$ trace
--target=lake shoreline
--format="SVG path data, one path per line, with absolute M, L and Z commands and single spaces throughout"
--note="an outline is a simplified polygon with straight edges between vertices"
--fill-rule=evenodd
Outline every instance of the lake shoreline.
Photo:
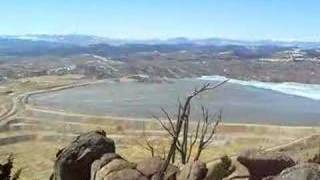
M 153 121 L 152 118 L 148 118 L 128 117 L 117 116 L 105 115 L 101 116 L 97 115 L 85 114 L 80 113 L 68 112 L 53 109 L 47 108 L 49 107 L 43 108 L 26 104 L 26 110 L 37 112 L 53 114 L 65 116 L 77 117 L 87 119 L 99 119 L 103 121 L 114 120 L 119 121 L 142 122 L 146 121 L 148 122 Z M 274 128 L 279 127 L 283 128 L 304 129 L 309 128 L 311 129 L 315 127 L 311 125 L 308 126 L 298 125 L 283 125 L 279 124 L 255 123 L 247 123 L 225 122 L 221 122 L 221 125 L 228 126 L 234 126 L 255 127 L 267 127 Z M 84 120 L 82 121 L 86 121 L 88 120 Z
M 73 114 L 84 114 L 84 116 L 104 116 L 121 117 L 135 119 L 147 119 L 154 115 L 158 114 L 160 107 L 166 107 L 167 110 L 174 111 L 177 97 L 184 98 L 184 92 L 190 92 L 194 87 L 198 87 L 202 84 L 207 82 L 218 83 L 218 81 L 205 81 L 197 79 L 182 79 L 166 83 L 155 83 L 127 82 L 115 82 L 106 80 L 102 80 L 97 83 L 83 87 L 69 87 L 59 90 L 49 91 L 49 94 L 45 91 L 34 93 L 27 99 L 32 101 L 27 105 L 33 105 L 45 109 L 49 107 L 49 111 L 64 111 Z M 235 123 L 272 124 L 280 125 L 301 126 L 305 125 L 312 126 L 318 124 L 318 113 L 314 109 L 320 105 L 319 101 L 292 95 L 285 94 L 271 90 L 262 89 L 249 86 L 238 85 L 233 83 L 227 83 L 226 85 L 216 90 L 212 93 L 208 93 L 209 97 L 199 100 L 206 105 L 214 106 L 209 110 L 212 112 L 222 108 L 224 112 L 224 116 L 227 122 Z M 301 107 L 310 107 L 302 111 Z M 211 101 L 212 98 L 216 100 Z

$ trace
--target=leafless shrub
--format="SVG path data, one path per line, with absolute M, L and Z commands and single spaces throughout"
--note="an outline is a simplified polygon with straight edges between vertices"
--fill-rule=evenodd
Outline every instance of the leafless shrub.
M 223 180 L 225 178 L 230 176 L 236 169 L 237 168 L 233 165 L 232 164 L 232 160 L 227 156 L 223 156 L 222 158 L 221 156 L 220 162 L 215 165 L 212 170 L 212 171 L 207 177 L 208 180 Z

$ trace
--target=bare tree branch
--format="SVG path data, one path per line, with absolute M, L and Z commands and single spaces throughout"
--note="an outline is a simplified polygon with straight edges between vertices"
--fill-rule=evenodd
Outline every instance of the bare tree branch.
M 144 142 L 142 143 L 141 144 L 139 140 L 136 141 L 137 144 L 146 150 L 150 152 L 152 157 L 156 156 L 155 155 L 155 148 L 154 146 L 148 138 L 145 131 L 145 125 L 143 121 L 142 124 L 142 134 L 140 139 L 143 139 Z
M 195 154 L 194 160 L 198 160 L 200 156 L 202 151 L 212 142 L 213 138 L 214 135 L 219 124 L 222 120 L 222 112 L 220 109 L 219 113 L 218 118 L 212 125 L 213 120 L 216 115 L 214 115 L 212 119 L 209 122 L 209 115 L 208 110 L 203 110 L 203 120 L 202 133 L 200 138 L 196 155 Z M 211 131 L 209 133 L 208 130 L 210 127 Z
M 173 132 L 174 135 L 175 132 L 175 128 L 173 122 L 173 121 L 170 116 L 168 112 L 163 108 L 161 106 L 161 110 L 166 116 L 166 117 L 170 124 L 171 128 Z
M 153 115 L 152 117 L 158 121 L 164 130 L 165 129 L 170 135 L 171 136 L 173 136 L 171 137 L 175 136 L 175 133 L 170 130 L 164 123 L 161 119 L 156 116 Z

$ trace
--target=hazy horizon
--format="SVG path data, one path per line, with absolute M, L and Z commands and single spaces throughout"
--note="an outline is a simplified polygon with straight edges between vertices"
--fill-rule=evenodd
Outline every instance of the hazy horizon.
M 0 34 L 0 37 L 20 37 L 20 39 L 24 39 L 24 36 L 27 40 L 28 38 L 26 37 L 39 36 L 80 36 L 78 37 L 84 36 L 102 38 L 113 40 L 126 41 L 163 41 L 179 39 L 194 40 L 205 40 L 216 39 L 234 41 L 255 42 L 261 42 L 265 41 L 276 42 L 286 42 L 291 43 L 289 42 L 315 43 L 320 42 L 320 39 L 309 40 L 297 39 L 244 39 L 238 38 L 220 37 L 216 36 L 200 37 L 199 38 L 195 37 L 178 36 L 163 38 L 158 37 L 142 38 L 131 37 L 129 38 L 120 38 L 107 36 L 90 34 L 81 34 L 71 33 L 67 33 L 65 34 Z
M 238 40 L 248 40 L 252 41 L 261 40 L 292 41 L 320 41 L 320 35 L 318 31 L 320 27 L 320 22 L 317 20 L 320 16 L 320 2 L 315 0 L 299 1 L 292 1 L 288 0 L 278 1 L 253 1 L 245 0 L 240 2 L 231 0 L 223 1 L 212 0 L 212 1 L 206 0 L 199 2 L 189 0 L 185 1 L 171 0 L 153 1 L 141 0 L 134 3 L 128 0 L 118 1 L 101 1 L 93 3 L 85 0 L 73 0 L 67 1 L 55 0 L 40 1 L 34 0 L 27 1 L 17 0 L 2 2 L 0 8 L 0 15 L 3 25 L 0 30 L 0 34 L 5 35 L 46 34 L 52 35 L 59 34 L 77 34 L 92 35 L 120 39 L 167 39 L 179 37 L 184 37 L 192 39 L 202 39 L 215 37 Z

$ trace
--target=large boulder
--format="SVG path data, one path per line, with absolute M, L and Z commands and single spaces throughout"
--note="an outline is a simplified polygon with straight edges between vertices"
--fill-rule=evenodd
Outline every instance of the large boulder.
M 121 169 L 123 170 L 116 171 L 111 173 L 102 180 L 147 180 L 149 179 L 144 176 L 138 171 L 134 169 Z
M 198 161 L 194 161 L 196 162 L 191 162 L 185 165 L 178 174 L 177 176 L 177 180 L 204 180 L 207 174 L 208 170 L 205 163 Z
M 148 177 L 152 177 L 151 176 L 157 173 L 161 170 L 161 165 L 162 167 L 163 161 L 158 157 L 153 157 L 145 159 L 137 164 L 137 170 L 138 170 L 144 175 Z
M 147 180 L 150 179 L 137 169 L 137 165 L 134 163 L 129 162 L 124 159 L 120 156 L 114 153 L 109 153 L 105 154 L 99 159 L 93 162 L 91 166 L 91 176 L 90 180 Z M 147 172 L 144 165 L 140 164 L 140 168 L 143 172 Z M 154 164 L 149 164 L 149 166 L 158 163 L 155 161 L 147 161 Z M 149 173 L 151 178 L 152 174 Z M 153 172 L 156 173 L 156 171 Z
M 319 180 L 320 178 L 320 166 L 319 164 L 311 163 L 306 163 L 304 164 L 299 164 L 295 166 L 288 168 L 281 172 L 280 175 L 274 177 L 270 177 L 263 180 Z
M 250 180 L 260 180 L 264 178 L 265 177 L 277 175 L 283 170 L 290 167 L 294 166 L 295 164 L 294 160 L 293 160 L 289 157 L 283 154 L 277 153 L 260 153 L 256 151 L 247 151 L 243 153 L 236 159 L 247 168 L 250 174 Z
M 110 180 L 114 180 L 113 178 L 117 177 L 121 177 L 122 175 L 127 174 L 127 176 L 138 177 L 143 178 L 143 175 L 137 171 L 135 170 L 136 164 L 132 163 L 129 162 L 123 159 L 113 159 L 113 160 L 101 168 L 96 174 L 95 179 L 91 179 L 94 180 L 105 180 L 109 179 Z
M 106 153 L 108 154 L 104 154 L 100 159 L 94 161 L 91 166 L 91 178 L 89 179 L 94 180 L 96 179 L 97 172 L 103 167 L 112 161 L 112 160 L 117 159 L 122 159 L 122 157 L 117 154 L 113 153 Z
M 106 133 L 103 131 L 93 131 L 81 135 L 76 138 L 71 144 L 62 150 L 57 154 L 57 158 L 54 165 L 54 170 L 52 178 L 54 180 L 86 180 L 90 179 L 90 175 L 91 165 L 94 161 L 101 158 L 103 154 L 110 153 L 115 153 L 115 146 L 114 141 L 106 137 Z
M 148 158 L 142 161 L 137 164 L 137 170 L 143 174 L 145 176 L 150 179 L 157 179 L 162 166 L 163 166 L 164 162 L 160 157 L 150 157 L 152 158 Z M 164 176 L 164 180 L 170 180 L 175 179 L 175 176 L 178 171 L 178 169 L 177 167 L 170 164 L 167 169 Z

